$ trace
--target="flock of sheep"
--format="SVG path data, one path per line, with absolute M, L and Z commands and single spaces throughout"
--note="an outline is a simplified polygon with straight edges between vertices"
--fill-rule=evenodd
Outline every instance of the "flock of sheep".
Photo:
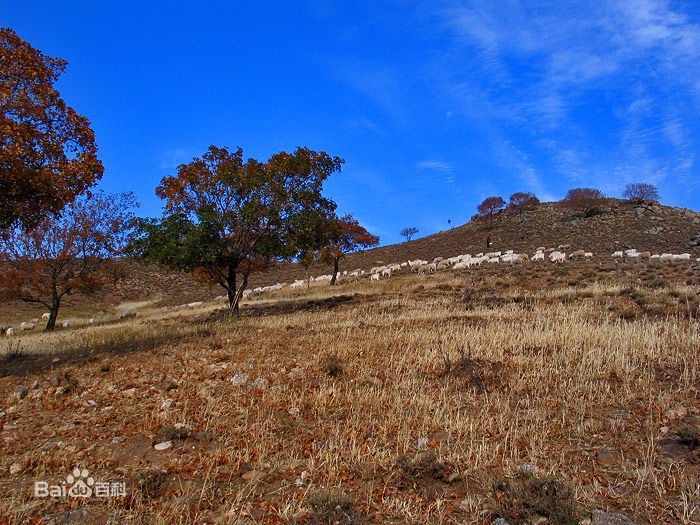
M 484 264 L 506 263 L 510 265 L 515 265 L 548 259 L 554 263 L 564 263 L 568 260 L 593 258 L 593 252 L 577 250 L 568 254 L 564 251 L 569 249 L 571 245 L 566 244 L 553 248 L 539 247 L 531 257 L 524 253 L 517 254 L 512 250 L 484 253 L 459 255 L 447 258 L 437 257 L 430 262 L 420 259 L 410 260 L 373 267 L 367 272 L 362 269 L 339 272 L 336 277 L 337 281 L 352 280 L 368 275 L 371 281 L 376 281 L 406 270 L 424 274 L 448 270 L 461 270 Z M 286 287 L 293 289 L 308 285 L 332 280 L 332 275 L 322 275 L 305 279 L 297 279 L 292 284 L 280 283 L 243 291 L 243 299 L 281 290 Z M 677 254 L 668 253 L 654 254 L 647 252 L 638 252 L 635 248 L 624 251 L 617 251 L 612 254 L 612 258 L 622 258 L 656 260 L 665 262 L 691 260 L 693 256 L 689 253 Z M 18 326 L 21 332 L 35 329 L 40 321 L 37 317 L 28 322 L 23 322 Z M 15 334 L 15 327 L 0 325 L 0 333 L 10 336 Z M 136 316 L 136 310 L 128 310 L 120 314 L 121 319 Z M 183 307 L 194 307 L 203 304 L 199 301 L 181 306 Z M 64 321 L 59 325 L 65 329 L 70 325 L 69 321 Z M 227 297 L 222 295 L 215 298 L 216 302 L 224 301 Z M 42 320 L 47 321 L 50 313 L 43 313 Z M 96 319 L 92 318 L 89 323 L 94 324 Z M 700 257 L 695 260 L 700 263 Z

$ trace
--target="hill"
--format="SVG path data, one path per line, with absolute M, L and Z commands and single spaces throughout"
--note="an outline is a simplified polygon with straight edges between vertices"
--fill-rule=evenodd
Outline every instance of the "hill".
M 691 252 L 694 258 L 700 257 L 700 214 L 690 209 L 667 207 L 651 201 L 638 204 L 616 199 L 607 199 L 596 211 L 596 215 L 588 218 L 559 202 L 540 203 L 523 210 L 506 209 L 491 223 L 477 218 L 461 226 L 411 241 L 372 249 L 348 255 L 341 261 L 340 270 L 368 269 L 375 265 L 419 258 L 430 260 L 437 256 L 447 257 L 460 254 L 513 249 L 517 252 L 533 253 L 538 246 L 555 247 L 561 244 L 571 244 L 570 250 L 583 249 L 596 253 L 596 262 L 617 250 L 631 248 L 654 253 L 670 252 L 674 253 Z M 162 305 L 174 305 L 207 299 L 222 294 L 221 288 L 206 286 L 186 274 L 125 259 L 118 262 L 124 277 L 92 296 L 73 295 L 65 301 L 61 316 L 90 315 L 101 310 L 108 310 L 120 304 L 155 299 Z M 269 271 L 251 276 L 250 287 L 262 286 L 331 272 L 331 267 L 319 265 L 306 269 L 295 263 L 281 263 Z M 0 304 L 0 322 L 15 323 L 38 315 L 45 310 L 42 306 L 14 302 Z M 487 238 L 492 241 L 491 248 L 486 247 Z

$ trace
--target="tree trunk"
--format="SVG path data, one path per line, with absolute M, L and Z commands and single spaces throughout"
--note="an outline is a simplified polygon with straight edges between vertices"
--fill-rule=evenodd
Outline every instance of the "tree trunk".
M 227 284 L 227 294 L 229 305 L 229 311 L 233 313 L 236 290 L 236 273 L 230 265 L 226 280 Z
M 57 316 L 60 306 L 60 299 L 55 294 L 52 298 L 52 305 L 50 309 L 48 321 L 44 331 L 52 331 L 55 327 Z
M 243 293 L 247 286 L 248 278 L 249 273 L 243 273 L 242 281 L 240 285 L 237 290 L 234 302 L 233 311 L 236 317 L 239 317 L 239 303 Z
M 334 261 L 334 265 L 332 277 L 330 282 L 330 286 L 331 286 L 335 285 L 338 272 L 339 268 L 339 258 L 335 258 Z

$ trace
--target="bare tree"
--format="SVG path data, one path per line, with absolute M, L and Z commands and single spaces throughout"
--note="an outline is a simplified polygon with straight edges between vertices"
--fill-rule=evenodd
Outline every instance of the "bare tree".
M 407 242 L 412 240 L 412 237 L 419 231 L 418 228 L 412 227 L 408 227 L 403 229 L 402 229 L 400 233 L 402 236 L 406 238 Z
M 632 201 L 659 200 L 660 196 L 657 187 L 648 183 L 631 183 L 626 185 L 623 195 L 626 198 Z

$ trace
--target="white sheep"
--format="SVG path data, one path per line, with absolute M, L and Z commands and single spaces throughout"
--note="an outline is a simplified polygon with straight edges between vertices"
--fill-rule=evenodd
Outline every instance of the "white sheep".
M 585 252 L 584 255 L 585 258 L 591 258 L 593 257 L 593 253 L 591 252 Z
M 555 262 L 564 263 L 566 259 L 566 254 L 557 250 L 553 251 L 555 252 L 550 253 L 549 259 L 550 257 L 551 262 Z
M 15 332 L 13 327 L 8 327 L 4 332 L 6 337 L 10 337 L 14 335 Z
M 372 273 L 370 279 L 371 277 L 371 281 L 379 281 L 380 279 L 380 274 L 378 273 Z
M 436 263 L 432 263 L 428 264 L 422 264 L 418 271 L 422 274 L 425 273 L 432 273 L 436 271 L 437 267 Z
M 544 260 L 544 253 L 541 251 L 539 251 L 535 253 L 532 258 L 532 261 Z
M 20 325 L 20 331 L 27 331 L 32 330 L 37 326 L 33 323 L 29 322 L 22 322 Z
M 450 267 L 450 263 L 448 261 L 444 260 L 443 260 L 439 262 L 436 268 L 439 271 L 445 270 L 449 268 Z
M 392 269 L 390 268 L 386 268 L 382 270 L 381 275 L 383 277 L 390 277 L 392 273 Z
M 624 252 L 622 251 L 615 251 L 612 255 L 612 257 L 620 257 L 620 258 L 624 257 Z
M 690 260 L 691 258 L 691 254 L 689 253 L 684 253 L 677 256 L 677 259 L 682 260 Z
M 42 320 L 48 321 L 50 317 L 50 313 L 48 312 L 44 313 L 43 312 L 41 319 L 42 317 Z

